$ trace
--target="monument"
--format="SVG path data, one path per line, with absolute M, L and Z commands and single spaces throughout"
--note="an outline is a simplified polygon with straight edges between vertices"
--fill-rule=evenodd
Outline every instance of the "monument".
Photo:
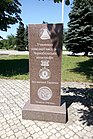
M 29 39 L 28 37 L 29 43 L 29 62 L 30 82 L 30 99 L 25 105 L 23 108 L 22 113 L 22 117 L 23 119 L 47 121 L 56 122 L 61 122 L 65 123 L 66 121 L 66 105 L 65 103 L 61 105 L 61 66 L 62 54 L 61 56 L 62 41 L 63 25 L 61 24 L 32 24 L 34 25 L 29 25 L 28 29 L 28 33 Z

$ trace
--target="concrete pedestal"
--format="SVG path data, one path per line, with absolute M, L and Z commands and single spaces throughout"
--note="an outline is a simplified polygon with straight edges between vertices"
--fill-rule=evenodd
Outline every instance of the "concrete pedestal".
M 56 106 L 44 105 L 31 104 L 30 105 L 29 100 L 25 105 L 22 110 L 22 118 L 28 120 L 33 120 L 44 121 L 53 122 L 66 123 L 66 103 L 65 103 L 60 106 Z

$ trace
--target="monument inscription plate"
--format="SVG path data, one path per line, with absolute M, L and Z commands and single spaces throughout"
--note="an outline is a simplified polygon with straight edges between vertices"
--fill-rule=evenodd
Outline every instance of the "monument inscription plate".
M 36 104 L 55 105 L 60 105 L 60 98 L 61 80 L 61 54 L 59 57 L 56 52 L 56 48 L 54 50 L 53 47 L 58 47 L 57 45 L 59 44 L 58 42 L 59 34 L 62 38 L 62 24 L 54 24 L 56 25 L 50 24 L 41 24 L 37 25 L 33 24 L 35 25 L 29 25 L 29 44 L 30 62 L 30 89 L 30 103 L 32 104 Z M 60 33 L 59 31 L 60 28 Z

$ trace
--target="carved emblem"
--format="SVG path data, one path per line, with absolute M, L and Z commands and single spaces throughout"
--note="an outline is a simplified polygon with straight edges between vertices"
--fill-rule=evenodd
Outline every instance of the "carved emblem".
M 40 32 L 40 38 L 41 40 L 45 40 L 50 39 L 50 33 L 47 28 L 43 28 L 45 29 L 41 29 Z
M 46 101 L 50 99 L 51 99 L 52 95 L 52 90 L 49 88 L 45 86 L 44 86 L 40 88 L 39 87 L 38 93 L 38 97 L 42 100 Z
M 46 80 L 49 79 L 51 74 L 49 69 L 45 68 L 41 68 L 43 69 L 40 69 L 39 73 L 39 77 L 42 79 Z

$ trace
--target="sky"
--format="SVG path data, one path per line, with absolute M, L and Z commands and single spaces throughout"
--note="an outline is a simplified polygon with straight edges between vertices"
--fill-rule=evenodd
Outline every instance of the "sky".
M 45 1 L 39 0 L 19 0 L 19 2 L 23 5 L 19 8 L 21 8 L 21 15 L 20 15 L 22 19 L 25 26 L 29 24 L 42 24 L 43 22 L 44 21 L 50 23 L 62 23 L 62 3 L 54 3 L 53 0 L 43 0 Z M 6 38 L 8 34 L 9 35 L 11 34 L 16 35 L 16 29 L 17 29 L 19 24 L 14 24 L 16 25 L 11 25 L 11 28 L 6 31 L 8 32 L 0 31 L 0 36 L 3 36 L 1 37 Z M 71 5 L 68 6 L 64 5 L 64 28 L 67 28 L 67 24 L 69 20 L 69 19 L 68 15 L 71 9 Z M 71 0 L 71 4 L 72 2 L 74 0 Z

